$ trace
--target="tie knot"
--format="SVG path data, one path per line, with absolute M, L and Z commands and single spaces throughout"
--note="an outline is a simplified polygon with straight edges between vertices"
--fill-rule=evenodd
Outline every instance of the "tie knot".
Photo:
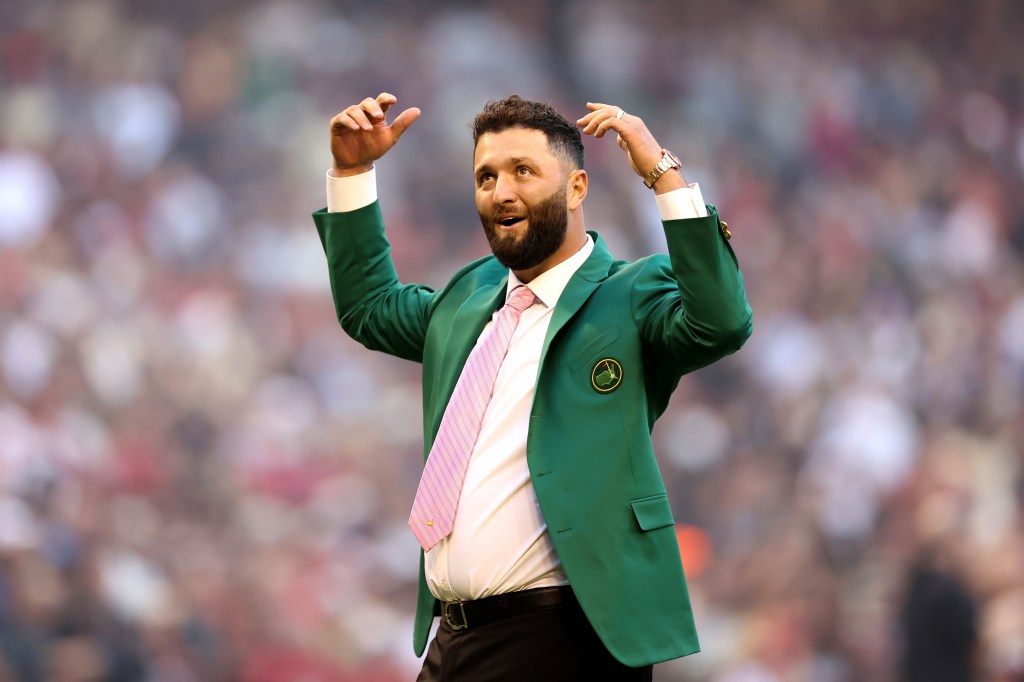
M 535 295 L 527 286 L 518 286 L 513 290 L 506 303 L 506 305 L 513 307 L 517 312 L 521 313 L 532 305 L 537 300 Z

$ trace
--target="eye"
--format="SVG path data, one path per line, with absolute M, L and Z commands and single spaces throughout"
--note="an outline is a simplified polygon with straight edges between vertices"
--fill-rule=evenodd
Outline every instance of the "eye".
M 517 168 L 517 174 L 522 177 L 524 177 L 531 174 L 532 171 L 526 166 L 521 166 Z
M 478 185 L 483 185 L 485 184 L 494 178 L 493 173 L 487 172 L 483 172 L 478 177 Z

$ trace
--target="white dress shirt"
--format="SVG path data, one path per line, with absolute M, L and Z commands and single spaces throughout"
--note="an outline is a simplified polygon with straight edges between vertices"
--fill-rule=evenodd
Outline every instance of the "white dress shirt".
M 522 313 L 504 361 L 499 370 L 492 398 L 484 414 L 481 431 L 469 463 L 452 533 L 425 555 L 426 580 L 432 593 L 441 600 L 470 600 L 513 591 L 568 583 L 551 541 L 531 481 L 526 454 L 530 410 L 533 400 L 543 342 L 557 301 L 572 275 L 590 255 L 595 245 L 588 234 L 587 241 L 575 255 L 536 277 L 528 286 L 540 300 Z M 336 178 L 327 172 L 328 211 L 353 211 L 377 200 L 374 169 L 360 175 Z M 693 184 L 655 197 L 663 220 L 703 217 L 708 213 L 697 185 Z M 510 270 L 506 296 L 522 282 Z M 493 324 L 493 318 L 480 333 L 480 337 Z

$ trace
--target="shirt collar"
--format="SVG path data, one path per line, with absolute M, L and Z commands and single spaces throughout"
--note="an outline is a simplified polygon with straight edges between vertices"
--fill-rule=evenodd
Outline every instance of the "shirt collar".
M 586 243 L 573 255 L 535 278 L 527 285 L 541 303 L 550 308 L 554 307 L 572 276 L 587 259 L 593 250 L 594 246 L 593 240 L 588 233 Z M 506 300 L 513 290 L 524 284 L 510 269 L 506 293 Z

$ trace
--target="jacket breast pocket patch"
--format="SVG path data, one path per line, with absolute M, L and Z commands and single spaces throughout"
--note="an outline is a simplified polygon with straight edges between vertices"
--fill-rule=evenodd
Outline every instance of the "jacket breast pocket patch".
M 603 358 L 597 362 L 591 371 L 591 385 L 598 393 L 605 394 L 614 391 L 622 382 L 623 371 L 620 363 L 615 358 Z
M 633 512 L 642 531 L 649 531 L 674 525 L 671 507 L 666 494 L 661 494 L 654 496 L 638 499 L 630 502 Z

